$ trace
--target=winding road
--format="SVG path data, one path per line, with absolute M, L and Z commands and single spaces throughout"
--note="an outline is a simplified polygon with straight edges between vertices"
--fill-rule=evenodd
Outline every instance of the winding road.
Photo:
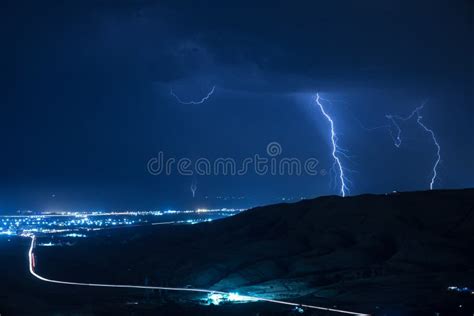
M 231 293 L 206 289 L 171 287 L 151 286 L 133 285 L 113 284 L 85 283 L 64 281 L 49 279 L 41 276 L 35 272 L 35 258 L 34 251 L 36 240 L 36 236 L 32 235 L 28 235 L 24 237 L 28 237 L 32 239 L 28 253 L 29 265 L 29 270 L 32 275 L 41 281 L 58 284 L 66 285 L 81 286 L 94 287 L 117 288 L 144 289 L 173 291 L 192 292 L 214 294 L 230 295 Z M 240 295 L 238 296 L 244 300 L 266 302 L 291 306 L 325 311 L 344 314 L 364 316 L 371 316 L 366 314 L 343 310 L 310 305 L 302 304 L 278 300 L 267 299 L 258 297 Z

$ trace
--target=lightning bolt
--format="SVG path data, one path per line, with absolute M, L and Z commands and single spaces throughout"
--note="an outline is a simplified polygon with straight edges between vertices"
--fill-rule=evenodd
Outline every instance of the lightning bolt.
M 414 117 L 416 114 L 416 120 L 419 126 L 423 128 L 426 132 L 430 134 L 434 144 L 437 148 L 436 155 L 436 159 L 432 169 L 432 177 L 430 183 L 430 190 L 432 190 L 437 177 L 437 168 L 441 160 L 440 154 L 441 150 L 440 144 L 438 143 L 437 139 L 433 130 L 429 128 L 422 122 L 422 118 L 421 111 L 423 109 L 426 102 L 419 106 L 412 111 L 411 114 L 405 117 L 402 117 L 398 115 L 386 115 L 386 118 L 390 120 L 397 130 L 397 135 L 394 139 L 394 143 L 396 147 L 400 147 L 402 142 L 401 135 L 401 129 L 396 120 L 407 121 Z
M 317 92 L 316 97 L 316 101 L 322 113 L 330 124 L 331 134 L 332 151 L 331 153 L 334 161 L 333 167 L 337 167 L 339 172 L 340 188 L 341 197 L 345 197 L 348 190 L 346 183 L 346 178 L 344 173 L 344 169 L 341 162 L 339 155 L 346 156 L 342 149 L 338 145 L 338 138 L 335 132 L 334 123 L 332 119 L 329 114 L 325 111 L 324 107 L 320 100 L 325 100 L 321 98 Z
M 430 190 L 433 190 L 434 183 L 437 177 L 437 168 L 440 162 L 441 158 L 440 154 L 441 148 L 439 144 L 435 135 L 434 131 L 426 126 L 422 121 L 422 117 L 423 118 L 419 112 L 417 112 L 417 123 L 427 132 L 431 135 L 433 142 L 435 145 L 437 149 L 436 155 L 436 159 L 432 169 L 433 174 L 432 177 L 430 184 Z
M 402 143 L 402 139 L 401 137 L 402 131 L 399 124 L 398 124 L 396 120 L 404 121 L 408 121 L 409 120 L 416 114 L 418 115 L 419 111 L 424 107 L 424 104 L 412 111 L 412 112 L 409 116 L 403 117 L 398 115 L 394 115 L 390 114 L 386 115 L 386 118 L 391 121 L 391 122 L 397 131 L 397 135 L 395 137 L 392 133 L 391 129 L 389 129 L 390 133 L 391 136 L 394 141 L 394 145 L 398 148 L 400 147 Z
M 195 194 L 197 190 L 197 186 L 196 182 L 193 181 L 190 187 L 190 189 L 192 193 L 193 199 L 195 196 Z
M 400 127 L 392 115 L 386 115 L 386 118 L 390 120 L 397 130 L 397 135 L 398 136 L 394 137 L 391 129 L 389 129 L 390 133 L 391 136 L 394 142 L 394 145 L 398 148 L 400 147 L 402 142 L 401 135 L 402 131 Z
M 188 101 L 184 101 L 178 96 L 174 93 L 173 89 L 170 90 L 170 94 L 180 103 L 186 105 L 196 105 L 201 104 L 208 100 L 214 92 L 215 88 L 215 86 L 213 86 L 211 90 L 207 93 L 208 94 L 201 99 L 202 100 L 196 101 L 192 101 L 194 100 Z

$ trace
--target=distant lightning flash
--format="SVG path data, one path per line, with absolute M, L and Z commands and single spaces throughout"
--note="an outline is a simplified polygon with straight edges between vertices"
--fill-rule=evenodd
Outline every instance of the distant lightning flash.
M 390 114 L 386 115 L 386 118 L 390 120 L 395 127 L 397 131 L 397 135 L 396 137 L 392 134 L 391 130 L 389 130 L 394 141 L 394 145 L 398 148 L 401 146 L 402 140 L 401 135 L 402 131 L 399 124 L 398 124 L 396 120 L 407 121 L 411 119 L 415 114 L 419 115 L 419 111 L 424 107 L 424 104 L 415 109 L 410 115 L 406 117 L 402 117 L 398 115 L 394 115 Z
M 180 103 L 186 105 L 195 105 L 202 104 L 209 99 L 214 92 L 215 88 L 215 86 L 212 87 L 212 88 L 205 97 L 198 101 L 192 101 L 194 100 L 188 101 L 184 101 L 178 96 L 174 93 L 173 89 L 170 90 L 170 94 Z
M 386 115 L 386 118 L 390 120 L 397 130 L 397 137 L 393 136 L 392 130 L 390 128 L 389 130 L 393 140 L 394 141 L 394 145 L 398 148 L 400 147 L 402 142 L 401 135 L 402 130 L 392 115 Z
M 441 148 L 432 129 L 428 128 L 425 124 L 421 122 L 422 118 L 423 118 L 419 112 L 417 112 L 417 122 L 424 130 L 430 134 L 435 145 L 437 149 L 437 157 L 434 165 L 432 170 L 433 172 L 432 178 L 430 184 L 430 190 L 433 190 L 433 186 L 435 181 L 437 177 L 437 168 L 440 162 L 441 158 L 440 154 Z
M 192 193 L 193 199 L 195 196 L 195 194 L 197 190 L 197 186 L 196 182 L 193 181 L 190 187 L 190 189 Z
M 432 190 L 437 177 L 437 168 L 441 160 L 440 152 L 441 150 L 440 144 L 438 143 L 437 139 L 433 130 L 429 128 L 422 122 L 422 118 L 421 111 L 424 107 L 425 103 L 422 104 L 422 105 L 416 108 L 410 115 L 406 117 L 402 117 L 398 115 L 386 115 L 386 118 L 390 120 L 393 124 L 397 130 L 397 135 L 394 139 L 394 144 L 397 148 L 401 146 L 402 141 L 401 134 L 401 129 L 396 120 L 406 121 L 412 119 L 416 114 L 418 125 L 422 127 L 426 132 L 430 134 L 434 144 L 437 149 L 436 155 L 436 159 L 432 169 L 433 174 L 430 183 L 430 190 Z
M 332 119 L 325 110 L 323 104 L 319 101 L 323 99 L 321 99 L 318 93 L 316 95 L 316 102 L 320 108 L 321 111 L 330 124 L 331 131 L 331 135 L 332 151 L 331 153 L 334 160 L 334 166 L 337 166 L 339 173 L 339 177 L 341 185 L 340 190 L 341 194 L 344 198 L 348 189 L 346 183 L 346 179 L 344 173 L 344 169 L 342 166 L 341 160 L 338 154 L 342 153 L 340 148 L 337 143 L 338 142 L 338 138 L 334 128 L 334 123 Z

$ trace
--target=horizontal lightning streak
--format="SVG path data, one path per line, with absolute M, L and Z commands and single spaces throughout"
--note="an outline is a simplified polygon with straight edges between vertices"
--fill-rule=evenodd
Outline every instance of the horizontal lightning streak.
M 208 100 L 213 93 L 214 93 L 215 87 L 216 86 L 213 86 L 206 96 L 204 96 L 201 100 L 197 101 L 184 101 L 178 96 L 174 93 L 173 89 L 170 90 L 170 94 L 180 103 L 186 105 L 196 105 L 201 104 Z

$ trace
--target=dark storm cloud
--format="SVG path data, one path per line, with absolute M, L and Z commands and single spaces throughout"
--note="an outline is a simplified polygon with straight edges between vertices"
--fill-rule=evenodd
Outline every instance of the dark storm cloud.
M 69 47 L 68 54 L 76 54 L 76 60 L 63 61 L 73 67 L 82 68 L 81 59 L 87 58 L 90 62 L 89 67 L 94 67 L 108 75 L 110 71 L 123 80 L 170 82 L 192 76 L 207 76 L 221 82 L 228 89 L 291 91 L 334 88 L 342 85 L 390 87 L 442 84 L 453 79 L 464 80 L 472 70 L 471 56 L 469 2 L 423 1 L 358 1 L 302 1 L 295 4 L 287 1 L 231 4 L 218 1 L 192 2 L 163 1 L 159 2 L 142 1 L 108 2 L 85 1 L 78 4 L 56 4 L 20 10 L 19 15 L 25 20 L 34 17 L 26 28 L 27 36 L 37 36 L 32 31 L 38 27 L 44 30 L 44 34 L 59 33 L 59 38 L 55 35 L 46 35 L 46 44 L 61 48 L 57 55 Z
M 190 6 L 173 2 L 156 7 L 144 7 L 141 12 L 151 20 L 158 16 L 174 30 L 179 30 L 179 36 L 188 38 L 209 55 L 202 58 L 213 61 L 207 72 L 222 73 L 222 77 L 231 77 L 228 73 L 240 67 L 242 71 L 234 76 L 241 77 L 247 70 L 250 80 L 255 72 L 262 81 L 276 81 L 268 84 L 277 90 L 286 89 L 297 90 L 299 85 L 313 86 L 356 85 L 374 85 L 392 87 L 407 85 L 428 86 L 453 80 L 464 81 L 472 71 L 471 55 L 473 47 L 468 35 L 471 27 L 469 2 L 411 1 L 358 2 L 348 1 L 316 2 L 274 2 L 233 6 L 226 3 L 210 1 L 198 6 Z M 159 15 L 162 6 L 174 14 Z M 287 77 L 294 78 L 293 82 L 284 82 Z
M 352 127 L 353 114 L 368 124 L 378 125 L 386 113 L 407 113 L 413 104 L 428 97 L 434 99 L 426 108 L 428 120 L 440 135 L 446 166 L 452 173 L 445 173 L 447 186 L 466 186 L 472 167 L 472 148 L 468 146 L 472 116 L 472 3 L 468 1 L 190 1 L 20 1 L 2 1 L 1 20 L 1 88 L 0 143 L 2 147 L 0 175 L 0 199 L 16 207 L 29 196 L 50 196 L 49 191 L 62 189 L 119 206 L 155 205 L 158 199 L 181 200 L 181 187 L 189 194 L 189 184 L 180 178 L 150 179 L 144 172 L 144 161 L 161 149 L 182 155 L 196 154 L 213 156 L 258 152 L 270 141 L 281 140 L 287 153 L 310 152 L 327 164 L 327 126 L 314 111 L 310 98 L 299 100 L 290 93 L 331 92 L 338 96 L 351 94 L 351 112 L 339 104 L 332 109 L 348 144 L 359 146 L 362 159 L 355 193 L 385 191 L 394 188 L 393 184 L 380 185 L 382 172 L 375 175 L 372 166 L 385 167 L 378 159 L 379 151 L 372 146 L 374 136 L 388 153 L 392 149 L 386 134 L 367 134 Z M 236 184 L 235 179 L 213 179 L 214 183 L 207 183 L 210 194 L 229 188 L 256 193 L 268 190 L 274 195 L 293 190 L 315 194 L 331 193 L 325 183 L 305 182 L 295 185 L 248 181 Z M 394 172 L 409 180 L 398 179 L 397 188 L 416 189 L 426 166 L 414 163 L 406 170 L 393 160 Z M 168 94 L 172 87 L 186 99 L 204 95 L 215 84 L 217 93 L 203 107 L 182 107 Z M 423 156 L 429 162 L 433 154 L 429 145 L 414 156 Z M 200 182 L 200 189 L 205 190 L 206 184 Z

